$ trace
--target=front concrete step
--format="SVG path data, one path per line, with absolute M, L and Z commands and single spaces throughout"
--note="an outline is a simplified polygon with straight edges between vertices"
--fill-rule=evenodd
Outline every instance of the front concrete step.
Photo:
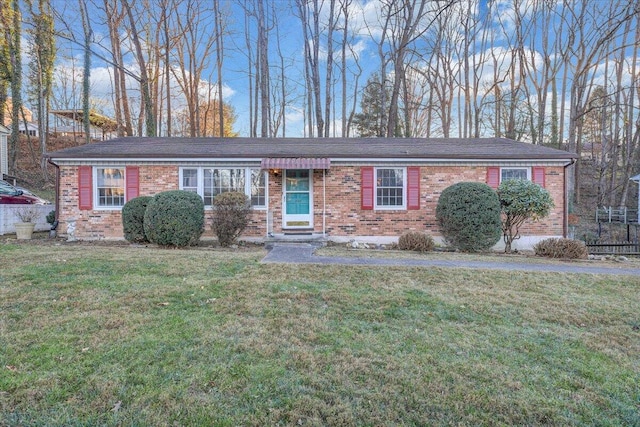
M 294 243 L 326 243 L 327 239 L 327 236 L 319 233 L 274 233 L 264 239 L 264 243 L 285 243 L 289 242 Z

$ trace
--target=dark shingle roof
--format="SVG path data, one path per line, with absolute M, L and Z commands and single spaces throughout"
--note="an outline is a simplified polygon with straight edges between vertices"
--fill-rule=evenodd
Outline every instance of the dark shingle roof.
M 417 138 L 273 138 L 204 138 L 126 137 L 74 147 L 46 154 L 51 159 L 196 159 L 229 158 L 318 157 L 336 158 L 399 159 L 405 158 L 503 160 L 516 159 L 541 159 L 556 160 L 576 158 L 575 154 L 564 151 L 502 138 L 435 138 L 431 139 Z

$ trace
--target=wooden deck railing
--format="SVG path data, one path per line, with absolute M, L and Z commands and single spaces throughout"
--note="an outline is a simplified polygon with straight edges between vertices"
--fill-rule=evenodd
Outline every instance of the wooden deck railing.
M 638 210 L 636 209 L 623 208 L 603 207 L 598 207 L 596 210 L 596 222 L 612 222 L 629 224 L 630 223 L 638 223 Z

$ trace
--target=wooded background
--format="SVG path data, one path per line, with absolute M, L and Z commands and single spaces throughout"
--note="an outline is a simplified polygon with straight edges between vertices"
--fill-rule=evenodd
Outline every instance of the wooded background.
M 640 4 L 634 0 L 446 0 L 286 0 L 137 0 L 0 0 L 0 104 L 11 98 L 10 123 L 20 122 L 23 104 L 33 110 L 40 130 L 40 150 L 47 152 L 50 109 L 91 109 L 116 118 L 118 135 L 165 136 L 345 137 L 358 136 L 410 137 L 506 137 L 534 144 L 542 144 L 578 153 L 580 158 L 570 178 L 573 201 L 580 203 L 582 190 L 573 177 L 591 177 L 597 205 L 625 206 L 636 189 L 629 178 L 639 172 L 640 128 L 640 76 L 638 54 L 640 43 Z M 14 171 L 18 154 L 17 126 L 11 127 L 10 164 Z

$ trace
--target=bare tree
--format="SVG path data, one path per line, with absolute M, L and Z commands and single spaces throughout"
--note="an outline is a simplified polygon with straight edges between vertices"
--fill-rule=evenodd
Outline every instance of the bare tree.
M 136 23 L 130 6 L 128 0 L 121 0 L 125 9 L 127 15 L 129 19 L 130 29 L 133 43 L 140 70 L 140 83 L 143 103 L 142 107 L 144 107 L 146 136 L 155 136 L 157 133 L 156 119 L 154 115 L 154 107 L 151 98 L 150 82 L 148 77 L 147 64 L 143 52 Z
M 22 86 L 22 71 L 20 42 L 21 38 L 21 12 L 18 0 L 3 0 L 0 4 L 0 23 L 2 27 L 4 39 L 4 45 L 2 46 L 4 63 L 2 67 L 2 72 L 5 82 L 7 77 L 9 78 L 12 101 L 12 108 L 11 115 L 12 123 L 8 149 L 9 153 L 8 165 L 10 171 L 15 171 L 19 148 L 19 126 L 20 114 L 22 110 L 22 98 L 21 94 Z M 5 105 L 0 105 L 3 109 Z
M 39 0 L 36 9 L 32 0 L 26 1 L 30 13 L 31 27 L 29 33 L 31 37 L 30 46 L 31 56 L 30 69 L 31 93 L 35 99 L 38 119 L 38 135 L 40 150 L 40 166 L 44 182 L 48 181 L 48 172 L 46 160 L 44 156 L 47 150 L 47 143 L 49 131 L 49 110 L 53 81 L 53 70 L 55 58 L 55 45 L 53 21 L 49 0 Z
M 436 16 L 432 25 L 424 37 L 424 62 L 413 69 L 425 78 L 425 83 L 430 89 L 428 101 L 430 107 L 426 127 L 426 135 L 434 133 L 449 138 L 453 122 L 453 105 L 456 83 L 457 58 L 455 46 L 461 42 L 461 37 L 458 33 L 454 10 L 450 9 Z
M 82 96 L 83 123 L 85 139 L 85 143 L 89 143 L 91 138 L 90 111 L 90 84 L 91 62 L 91 51 L 90 46 L 92 42 L 93 34 L 86 5 L 82 0 L 78 0 L 79 9 L 81 16 L 84 39 L 84 54 L 83 73 Z
M 285 55 L 285 49 L 283 49 L 281 30 L 283 30 L 279 21 L 279 16 L 283 14 L 284 10 L 279 7 L 279 2 L 272 2 L 271 7 L 272 25 L 275 32 L 275 45 L 276 65 L 271 66 L 271 86 L 270 90 L 271 98 L 271 129 L 274 136 L 280 134 L 283 138 L 287 136 L 287 112 L 295 101 L 295 93 L 292 88 L 295 80 L 291 78 L 293 59 Z
M 329 137 L 330 133 L 331 113 L 333 105 L 332 104 L 333 82 L 333 39 L 336 26 L 337 16 L 335 12 L 335 0 L 330 0 L 329 7 L 329 19 L 327 27 L 326 71 L 325 80 L 325 114 L 324 121 L 325 125 L 324 132 L 324 137 Z
M 390 28 L 394 35 L 391 41 L 391 54 L 390 59 L 393 64 L 394 77 L 389 105 L 389 120 L 387 128 L 387 136 L 390 137 L 395 135 L 396 128 L 398 124 L 398 107 L 401 87 L 404 81 L 405 75 L 405 59 L 409 49 L 409 43 L 416 39 L 421 33 L 420 26 L 425 13 L 425 6 L 426 2 L 414 0 L 405 0 L 402 2 L 391 2 L 388 11 L 400 19 L 393 19 L 394 25 Z M 400 7 L 398 10 L 393 7 Z
M 632 52 L 630 58 L 631 66 L 629 67 L 631 78 L 628 89 L 625 92 L 625 111 L 623 112 L 624 122 L 624 126 L 623 137 L 626 142 L 626 155 L 624 159 L 624 171 L 621 178 L 622 188 L 619 206 L 626 206 L 629 195 L 629 191 L 630 179 L 633 173 L 639 171 L 636 169 L 640 161 L 640 115 L 638 111 L 640 108 L 640 73 L 638 73 L 638 52 L 640 48 L 640 9 L 636 4 L 635 25 L 635 33 L 631 44 L 632 48 Z M 622 84 L 620 78 L 617 82 L 619 88 Z
M 325 121 L 323 114 L 320 79 L 320 38 L 321 34 L 320 27 L 320 22 L 321 6 L 319 0 L 296 0 L 297 8 L 302 27 L 303 37 L 304 41 L 305 79 L 307 86 L 307 106 L 309 113 L 309 136 L 313 136 L 313 129 L 311 123 L 311 118 L 315 119 L 316 133 L 319 137 L 325 136 Z M 333 22 L 333 9 L 335 6 L 335 1 L 331 0 L 330 8 L 331 19 Z
M 569 110 L 568 133 L 568 150 L 581 154 L 581 142 L 583 127 L 583 117 L 585 113 L 585 103 L 592 71 L 607 54 L 607 49 L 620 28 L 634 15 L 635 2 L 630 1 L 623 3 L 602 3 L 583 0 L 571 11 L 572 15 L 571 29 L 576 33 L 571 35 L 570 58 L 573 78 Z M 575 176 L 579 174 L 580 161 L 578 161 L 573 173 L 569 173 L 569 188 L 574 190 L 574 199 L 578 204 L 580 201 L 580 187 L 575 186 Z M 604 26 L 601 20 L 604 16 L 605 22 Z
M 272 135 L 270 124 L 271 107 L 270 102 L 269 66 L 268 33 L 268 20 L 264 6 L 263 0 L 258 0 L 257 16 L 258 32 L 258 55 L 259 85 L 260 101 L 261 137 L 268 137 Z
M 223 16 L 221 12 L 219 2 L 215 1 L 213 2 L 214 10 L 214 36 L 216 48 L 217 89 L 218 111 L 219 135 L 220 137 L 224 136 L 225 121 L 224 118 L 224 109 L 222 93 L 223 86 L 222 81 L 222 70 L 224 58 L 224 40 L 223 36 L 224 32 L 224 23 Z
M 548 2 L 543 1 L 533 4 L 534 9 L 532 13 L 534 19 L 529 40 L 528 57 L 524 64 L 526 71 L 526 75 L 533 87 L 537 111 L 536 121 L 531 138 L 533 144 L 543 144 L 547 121 L 547 100 L 551 84 L 556 78 L 559 70 L 558 63 L 551 49 L 550 36 L 552 25 L 552 19 L 555 15 L 553 5 Z M 541 63 L 535 59 L 536 49 L 539 45 L 539 53 L 542 57 Z M 557 136 L 552 132 L 550 143 L 555 143 Z
M 109 33 L 111 48 L 111 57 L 114 65 L 113 69 L 114 89 L 114 112 L 117 125 L 116 133 L 120 136 L 133 136 L 133 127 L 126 82 L 127 77 L 124 71 L 124 62 L 122 48 L 123 41 L 121 38 L 121 33 L 122 21 L 126 15 L 126 11 L 118 9 L 118 4 L 116 1 L 104 0 L 104 9 L 106 17 L 106 22 Z
M 208 23 L 216 18 L 212 10 L 203 6 L 197 0 L 188 0 L 180 10 L 176 9 L 174 17 L 179 36 L 175 46 L 175 52 L 177 63 L 172 70 L 185 97 L 187 108 L 191 117 L 189 133 L 192 137 L 198 136 L 201 128 L 199 107 L 200 103 L 200 93 L 203 71 L 208 66 L 213 46 L 216 41 L 216 37 L 210 37 L 208 29 Z

